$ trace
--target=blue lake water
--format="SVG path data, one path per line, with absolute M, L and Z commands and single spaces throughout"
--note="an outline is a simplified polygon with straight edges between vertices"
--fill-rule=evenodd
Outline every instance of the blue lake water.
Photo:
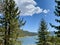
M 25 37 L 18 39 L 21 41 L 22 45 L 36 45 L 37 40 L 37 36 L 28 36 L 30 37 Z

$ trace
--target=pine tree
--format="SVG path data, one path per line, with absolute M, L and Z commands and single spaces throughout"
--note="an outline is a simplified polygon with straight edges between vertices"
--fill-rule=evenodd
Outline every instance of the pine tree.
M 20 20 L 19 17 L 20 19 L 19 13 L 20 15 L 20 11 L 18 10 L 18 6 L 17 8 L 14 0 L 5 0 L 4 3 L 4 7 L 3 12 L 4 10 L 2 17 L 0 19 L 0 25 L 1 23 L 0 29 L 5 32 L 2 33 L 4 33 L 3 37 L 4 43 L 4 45 L 15 45 L 15 43 L 17 40 L 19 33 L 18 35 L 18 30 L 20 30 L 20 27 L 26 23 L 22 21 L 24 20 Z
M 55 6 L 55 11 L 54 12 L 57 17 L 59 17 L 60 15 L 60 0 L 55 0 L 55 1 L 57 4 L 57 6 Z M 60 37 L 60 26 L 57 26 L 53 25 L 50 23 L 51 26 L 58 30 L 58 31 L 54 33 L 58 36 L 56 37 Z M 60 23 L 60 20 L 59 19 L 55 19 L 55 21 Z
M 46 45 L 48 32 L 47 31 L 47 25 L 44 19 L 42 19 L 38 30 L 38 40 L 37 45 Z

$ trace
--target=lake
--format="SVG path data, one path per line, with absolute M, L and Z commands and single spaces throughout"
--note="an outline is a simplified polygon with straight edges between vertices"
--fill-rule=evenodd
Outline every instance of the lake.
M 36 36 L 28 36 L 26 37 L 20 38 L 17 40 L 21 41 L 22 45 L 36 45 L 36 44 L 38 37 Z M 55 35 L 53 31 L 52 33 L 51 31 L 50 36 L 54 36 Z
M 22 45 L 36 45 L 37 40 L 37 36 L 27 36 L 29 37 L 24 37 L 17 40 L 21 41 Z

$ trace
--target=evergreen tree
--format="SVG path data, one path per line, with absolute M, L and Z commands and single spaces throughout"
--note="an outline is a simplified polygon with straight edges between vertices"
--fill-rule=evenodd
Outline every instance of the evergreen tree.
M 42 19 L 39 27 L 38 34 L 38 40 L 37 45 L 46 45 L 47 41 L 48 32 L 47 31 L 47 25 L 44 19 Z
M 55 1 L 57 4 L 57 6 L 55 6 L 55 12 L 54 12 L 57 17 L 59 17 L 60 15 L 60 0 L 55 0 Z M 56 37 L 60 37 L 60 26 L 57 26 L 53 25 L 50 23 L 51 26 L 58 30 L 58 31 L 54 33 L 58 36 Z M 60 23 L 60 20 L 59 19 L 55 19 L 55 21 Z
M 4 7 L 3 12 L 4 10 L 3 15 L 0 19 L 0 25 L 1 23 L 0 28 L 0 30 L 3 30 L 0 32 L 5 31 L 2 33 L 4 33 L 3 37 L 4 43 L 4 45 L 15 45 L 16 40 L 17 42 L 18 34 L 19 36 L 18 30 L 20 30 L 20 27 L 26 23 L 22 21 L 24 20 L 20 20 L 19 17 L 20 11 L 18 10 L 18 6 L 17 8 L 14 0 L 4 0 Z

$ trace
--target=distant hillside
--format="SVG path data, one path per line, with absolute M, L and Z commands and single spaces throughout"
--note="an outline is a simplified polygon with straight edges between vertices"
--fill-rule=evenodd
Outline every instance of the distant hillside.
M 38 34 L 34 32 L 22 31 L 24 30 L 19 30 L 19 37 L 30 36 L 34 36 Z
M 19 33 L 19 37 L 29 36 L 33 36 L 38 35 L 37 33 L 33 32 L 26 31 L 22 30 L 18 30 L 20 31 L 17 33 Z M 54 36 L 54 34 L 55 36 L 54 31 L 50 31 L 50 36 Z

